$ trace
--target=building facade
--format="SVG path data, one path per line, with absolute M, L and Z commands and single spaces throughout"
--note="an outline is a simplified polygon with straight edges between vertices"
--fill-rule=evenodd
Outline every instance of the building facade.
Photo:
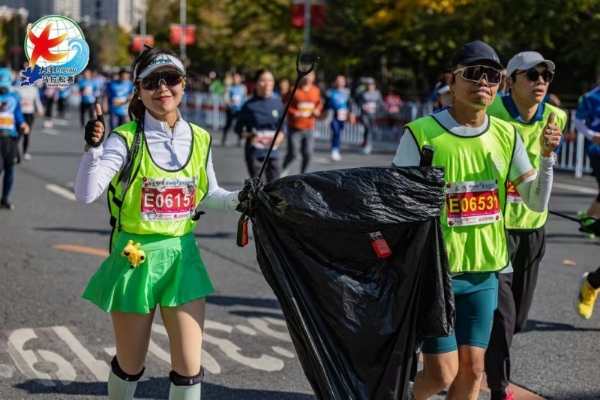
M 144 0 L 79 0 L 81 3 L 81 20 L 94 25 L 102 25 L 106 24 L 113 25 L 118 25 L 129 32 L 138 27 L 142 16 L 143 10 Z
M 44 16 L 55 14 L 67 16 L 79 23 L 87 23 L 93 25 L 119 25 L 128 32 L 132 31 L 138 27 L 143 13 L 143 8 L 147 0 L 1 0 L 1 4 L 7 13 L 20 8 L 24 8 L 28 10 L 28 20 L 32 22 Z

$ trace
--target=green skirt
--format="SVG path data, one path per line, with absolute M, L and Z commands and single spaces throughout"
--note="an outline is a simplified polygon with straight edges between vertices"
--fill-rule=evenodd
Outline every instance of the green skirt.
M 116 239 L 114 248 L 109 256 L 101 265 L 91 279 L 82 297 L 89 300 L 106 312 L 117 311 L 129 313 L 147 314 L 158 305 L 169 307 L 174 307 L 211 294 L 214 289 L 200 255 L 198 246 L 192 233 L 179 237 L 174 237 L 155 234 L 149 235 L 132 234 L 122 231 Z M 131 270 L 129 260 L 120 254 L 129 240 L 141 244 L 140 249 L 146 253 L 146 261 Z

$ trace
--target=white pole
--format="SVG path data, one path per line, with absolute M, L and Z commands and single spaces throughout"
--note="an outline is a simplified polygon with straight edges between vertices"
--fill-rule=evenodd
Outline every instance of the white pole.
M 185 38 L 186 32 L 186 0 L 180 0 L 180 23 L 181 27 L 180 44 L 180 54 L 181 58 L 185 63 L 186 55 L 186 45 L 185 41 L 186 37 Z
M 303 53 L 309 53 L 310 43 L 311 21 L 311 0 L 305 0 L 304 3 L 304 44 Z
M 146 37 L 146 22 L 147 4 L 147 0 L 141 0 L 142 6 L 142 14 L 140 32 L 142 41 L 142 45 L 141 52 L 145 51 Z

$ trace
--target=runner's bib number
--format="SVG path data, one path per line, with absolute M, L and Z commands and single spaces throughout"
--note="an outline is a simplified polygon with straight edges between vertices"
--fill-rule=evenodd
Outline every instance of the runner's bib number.
M 337 110 L 337 119 L 340 121 L 346 121 L 348 116 L 348 110 L 343 108 Z
M 362 106 L 363 111 L 364 111 L 369 114 L 372 114 L 376 112 L 377 108 L 377 103 L 375 102 L 365 102 Z
M 185 220 L 191 217 L 194 211 L 196 204 L 196 192 L 197 186 L 195 178 L 180 178 L 160 179 L 144 177 L 141 195 L 141 219 L 145 221 L 180 221 Z
M 311 117 L 315 108 L 315 104 L 311 102 L 299 102 L 297 106 L 298 111 L 297 114 L 298 117 Z
M 15 122 L 13 113 L 9 112 L 0 112 L 0 131 L 11 131 L 16 128 L 15 127 Z
M 119 106 L 127 102 L 127 97 L 121 96 L 118 97 L 114 97 L 112 101 L 112 105 L 115 106 Z
M 516 187 L 514 187 L 512 183 L 508 181 L 507 186 L 507 202 L 510 203 L 522 204 L 524 203 Z
M 256 135 L 252 143 L 252 146 L 257 149 L 268 149 L 274 137 L 276 131 L 272 130 L 262 130 L 260 131 L 255 131 L 254 134 Z M 277 146 L 274 146 L 273 150 L 277 149 Z
M 455 227 L 492 223 L 500 220 L 501 216 L 500 203 L 498 197 L 498 184 L 497 180 L 490 180 L 486 181 L 473 181 L 448 183 L 446 186 L 446 207 L 448 226 Z

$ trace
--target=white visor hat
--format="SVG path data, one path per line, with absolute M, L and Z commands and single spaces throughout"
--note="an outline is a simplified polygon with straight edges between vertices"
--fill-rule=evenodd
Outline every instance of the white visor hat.
M 157 57 L 143 70 L 138 75 L 137 66 L 135 70 L 134 69 L 133 78 L 134 82 L 142 79 L 146 77 L 159 68 L 168 66 L 174 68 L 179 71 L 182 75 L 186 74 L 184 65 L 182 63 L 179 59 L 170 55 L 162 54 Z

